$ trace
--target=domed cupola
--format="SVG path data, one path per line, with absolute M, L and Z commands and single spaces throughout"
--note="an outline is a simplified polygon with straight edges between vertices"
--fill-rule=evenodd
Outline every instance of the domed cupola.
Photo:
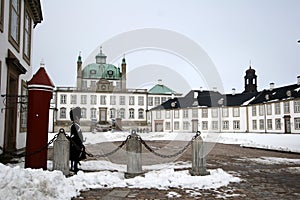
M 100 53 L 99 53 L 95 56 L 96 60 L 96 63 L 99 64 L 106 64 L 106 60 L 107 56 L 102 52 L 102 45 L 100 48 Z
M 257 75 L 255 74 L 255 70 L 251 68 L 251 64 L 249 67 L 250 68 L 246 70 L 246 75 L 244 76 L 245 84 L 245 89 L 243 93 L 253 92 L 257 92 Z

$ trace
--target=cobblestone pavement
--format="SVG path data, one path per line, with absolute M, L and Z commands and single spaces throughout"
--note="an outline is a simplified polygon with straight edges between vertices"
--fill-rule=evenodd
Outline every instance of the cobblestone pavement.
M 80 196 L 72 199 L 75 200 L 84 199 L 88 200 L 103 199 L 168 199 L 167 193 L 174 192 L 181 195 L 179 198 L 174 195 L 174 199 L 268 199 L 273 200 L 280 199 L 291 200 L 300 199 L 300 186 L 299 182 L 300 174 L 300 163 L 263 164 L 249 160 L 252 158 L 267 157 L 272 157 L 296 159 L 300 159 L 300 154 L 283 153 L 279 152 L 254 149 L 247 148 L 243 148 L 238 145 L 210 144 L 210 150 L 207 159 L 207 169 L 212 169 L 221 168 L 225 171 L 243 180 L 238 183 L 230 183 L 228 186 L 216 189 L 205 190 L 199 189 L 192 189 L 170 188 L 168 190 L 146 189 L 119 188 L 107 189 L 93 189 L 86 191 L 82 191 Z M 142 159 L 144 165 L 172 162 L 175 161 L 191 161 L 191 148 L 189 147 L 181 156 L 174 159 L 166 159 L 160 158 L 151 154 L 145 149 L 143 149 Z M 177 142 L 158 141 L 154 142 L 147 142 L 152 148 L 156 148 L 160 153 L 170 154 L 177 151 L 187 143 L 185 142 Z M 87 149 L 94 154 L 99 154 L 112 150 L 112 143 L 104 143 L 100 144 L 87 146 Z M 126 156 L 124 148 L 115 154 L 105 159 L 115 163 L 126 164 Z M 120 143 L 114 143 L 116 146 Z

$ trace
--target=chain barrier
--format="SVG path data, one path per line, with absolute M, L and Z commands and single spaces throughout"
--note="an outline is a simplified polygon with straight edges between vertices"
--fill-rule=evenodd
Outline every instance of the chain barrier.
M 95 157 L 97 158 L 110 156 L 112 155 L 121 149 L 127 142 L 130 137 L 131 139 L 131 135 L 129 135 L 119 146 L 110 152 L 104 154 L 94 155 L 90 153 L 88 154 L 92 155 L 89 157 Z
M 13 153 L 9 152 L 3 152 L 4 153 L 11 156 L 19 158 L 24 157 L 29 157 L 39 153 L 46 149 L 56 140 L 60 133 L 60 132 L 56 134 L 46 145 L 35 151 L 29 153 L 25 151 L 25 152 L 18 154 Z M 3 151 L 3 149 L 4 148 L 0 147 L 1 150 Z
M 173 154 L 166 155 L 164 154 L 159 153 L 155 151 L 140 137 L 139 137 L 141 141 L 141 142 L 147 150 L 154 154 L 154 155 L 164 158 L 170 158 L 175 157 L 183 153 L 192 143 L 200 134 L 200 132 L 197 132 L 195 136 L 193 136 L 191 140 L 179 151 Z

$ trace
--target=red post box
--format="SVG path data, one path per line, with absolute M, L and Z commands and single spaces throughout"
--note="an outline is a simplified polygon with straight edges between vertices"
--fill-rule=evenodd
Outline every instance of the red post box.
M 30 81 L 28 83 L 28 107 L 27 130 L 26 146 L 25 167 L 28 168 L 36 168 L 34 169 L 43 168 L 45 171 L 47 168 L 47 150 L 46 146 L 48 142 L 48 125 L 49 115 L 50 101 L 52 97 L 54 86 L 46 71 L 44 67 L 40 67 L 40 68 Z

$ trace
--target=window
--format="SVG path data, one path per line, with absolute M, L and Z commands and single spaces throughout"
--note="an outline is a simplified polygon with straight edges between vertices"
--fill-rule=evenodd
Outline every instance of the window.
M 202 121 L 202 130 L 208 130 L 208 121 Z
M 19 51 L 20 41 L 20 19 L 21 9 L 20 0 L 11 0 L 10 3 L 10 9 L 9 28 L 9 40 L 12 45 Z
M 267 119 L 267 128 L 268 130 L 272 130 L 272 119 Z
M 236 130 L 240 129 L 240 121 L 238 120 L 234 120 L 233 123 L 233 129 Z
M 188 118 L 188 111 L 189 110 L 185 109 L 181 111 L 183 111 L 183 118 Z
M 129 109 L 129 119 L 134 119 L 134 109 Z
M 275 103 L 275 114 L 277 115 L 281 114 L 280 107 L 280 103 Z
M 87 118 L 87 115 L 86 108 L 82 108 L 81 111 L 81 116 L 83 119 Z
M 60 118 L 62 119 L 66 119 L 66 108 L 61 108 L 60 111 Z
M 234 109 L 233 107 L 233 117 L 239 117 L 240 116 L 240 112 L 239 107 L 235 107 Z
M 115 117 L 116 111 L 114 108 L 111 108 L 110 111 L 110 118 L 115 118 L 116 116 Z
M 66 104 L 67 100 L 67 96 L 65 94 L 61 94 L 60 97 L 60 104 Z
M 192 109 L 192 118 L 198 118 L 198 109 Z
M 91 116 L 90 114 L 91 119 L 96 119 L 96 108 L 91 108 L 90 112 Z
M 84 81 L 83 79 L 82 84 L 82 88 L 85 89 L 87 88 L 87 81 Z
M 136 103 L 134 102 L 135 100 L 134 96 L 129 96 L 129 105 L 134 105 Z
M 165 128 L 166 130 L 170 130 L 170 122 L 165 122 Z
M 212 116 L 213 118 L 217 118 L 218 116 L 218 109 L 216 108 L 212 108 L 211 112 L 212 110 Z
M 294 121 L 296 131 L 297 130 L 299 130 L 300 128 L 300 118 L 295 118 Z
M 189 127 L 190 125 L 188 121 L 184 121 L 183 124 L 183 130 L 189 130 Z
M 208 109 L 202 109 L 202 118 L 207 118 L 208 116 Z
M 161 112 L 162 111 L 158 110 L 156 112 L 156 119 L 161 119 Z
M 139 106 L 143 106 L 144 104 L 144 97 L 143 96 L 139 96 L 138 99 L 138 104 Z
M 155 97 L 154 102 L 154 104 L 155 106 L 160 105 L 160 97 Z
M 28 107 L 27 108 L 27 103 L 21 103 L 20 106 L 20 132 L 26 132 L 27 128 L 27 113 L 28 115 L 27 111 Z M 22 102 L 27 102 L 28 92 L 25 81 L 22 81 L 21 96 L 22 94 L 21 101 Z M 1 77 L 1 72 L 0 75 Z
M 212 121 L 212 129 L 214 130 L 218 130 L 218 121 Z
M 1 78 L 2 66 L 1 59 L 0 61 L 0 95 L 1 93 Z M 1 0 L 0 1 L 1 3 Z
M 267 115 L 272 115 L 272 104 L 267 104 Z
M 222 108 L 222 117 L 228 117 L 229 113 L 228 115 L 228 108 Z
M 179 118 L 179 110 L 174 110 L 174 118 Z
M 87 96 L 85 95 L 81 95 L 81 104 L 86 104 L 87 102 Z
M 153 106 L 153 97 L 148 97 L 148 106 Z
M 23 41 L 23 57 L 26 62 L 30 65 L 31 45 L 31 38 L 32 20 L 30 16 L 29 12 L 27 8 L 25 8 L 24 15 L 24 24 Z
M 120 105 L 125 105 L 125 96 L 121 96 L 119 97 Z
M 221 127 L 225 130 L 228 130 L 229 128 L 229 121 L 223 121 L 223 126 Z
M 143 109 L 139 109 L 138 112 L 138 118 L 140 119 L 144 119 L 144 110 Z
M 175 122 L 174 123 L 174 130 L 179 130 L 179 122 L 177 121 Z
M 264 115 L 264 106 L 263 105 L 259 105 L 259 115 L 262 116 Z
M 91 87 L 93 90 L 97 88 L 97 86 L 96 81 L 91 81 Z
M 265 120 L 261 119 L 259 121 L 259 128 L 260 130 L 264 130 L 264 121 Z
M 71 95 L 71 102 L 69 103 L 73 104 L 77 104 L 77 95 Z
M 256 116 L 257 114 L 257 110 L 256 106 L 253 106 L 252 109 L 252 116 Z
M 105 95 L 101 95 L 100 98 L 100 104 L 102 105 L 106 105 L 106 96 Z
M 120 116 L 120 118 L 125 119 L 125 109 L 123 108 L 121 108 L 119 112 Z
M 110 105 L 116 105 L 116 96 L 110 96 Z
M 300 113 L 300 100 L 295 100 L 294 103 L 294 113 Z
M 281 130 L 281 119 L 280 118 L 276 118 L 275 121 L 275 126 L 276 130 Z
M 171 111 L 167 110 L 165 112 L 165 117 L 166 119 L 170 119 L 170 112 Z
M 252 120 L 252 128 L 253 130 L 257 130 L 257 120 Z
M 290 109 L 289 102 L 284 102 L 284 112 L 285 114 L 290 113 Z
M 167 100 L 166 97 L 161 97 L 161 103 L 167 102 L 165 101 Z
M 96 105 L 97 103 L 97 96 L 95 95 L 91 95 L 91 105 Z
M 4 17 L 4 0 L 0 0 L 0 31 L 3 32 Z

